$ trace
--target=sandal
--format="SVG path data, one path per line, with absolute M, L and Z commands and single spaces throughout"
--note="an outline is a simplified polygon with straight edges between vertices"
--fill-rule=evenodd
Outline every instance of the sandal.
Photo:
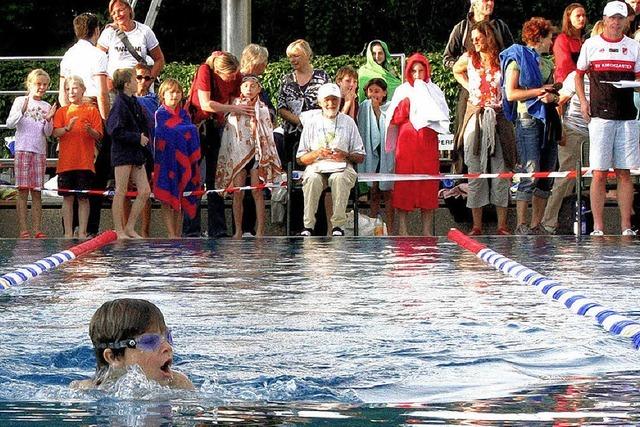
M 46 234 L 42 232 L 39 232 L 34 235 L 34 238 L 38 239 L 47 238 L 47 236 Z
M 471 236 L 478 236 L 483 234 L 481 229 L 476 227 L 473 227 L 471 231 L 466 235 Z
M 511 233 L 508 229 L 504 228 L 499 228 L 496 230 L 496 234 L 499 235 L 507 236 L 512 234 Z
M 27 239 L 31 238 L 29 231 L 22 231 L 21 233 L 20 231 L 19 238 L 22 239 Z

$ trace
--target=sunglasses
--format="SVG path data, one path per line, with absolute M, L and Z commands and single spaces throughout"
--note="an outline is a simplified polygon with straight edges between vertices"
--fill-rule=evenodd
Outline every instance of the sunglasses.
M 137 75 L 136 78 L 138 80 L 143 80 L 148 81 L 153 80 L 153 77 L 149 76 L 147 76 Z
M 170 329 L 167 329 L 164 334 L 152 333 L 147 333 L 140 335 L 135 338 L 127 339 L 111 343 L 103 344 L 99 344 L 97 348 L 106 349 L 106 348 L 113 349 L 121 349 L 125 348 L 138 349 L 145 352 L 153 352 L 158 350 L 165 340 L 170 346 L 173 346 L 173 337 Z

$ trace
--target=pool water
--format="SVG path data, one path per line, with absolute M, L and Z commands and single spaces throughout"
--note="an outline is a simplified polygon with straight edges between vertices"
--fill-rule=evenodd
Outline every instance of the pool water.
M 636 424 L 640 422 L 639 357 L 630 340 L 607 333 L 591 319 L 581 317 L 490 267 L 444 238 L 381 238 L 299 239 L 277 238 L 258 240 L 156 240 L 116 243 L 63 265 L 0 296 L 0 425 L 22 422 L 139 425 L 179 424 L 330 425 L 466 424 L 543 425 L 558 421 L 565 425 Z M 187 374 L 195 384 L 196 392 L 170 391 L 149 382 L 134 368 L 111 393 L 69 390 L 69 381 L 91 377 L 96 364 L 87 331 L 90 317 L 104 301 L 121 297 L 145 298 L 159 306 L 174 334 L 174 368 Z M 640 249 L 636 240 L 613 237 L 580 240 L 547 236 L 479 239 L 493 249 L 633 319 L 640 319 L 640 272 L 637 267 Z M 3 273 L 72 246 L 72 242 L 54 239 L 25 241 L 0 239 L 0 263 Z

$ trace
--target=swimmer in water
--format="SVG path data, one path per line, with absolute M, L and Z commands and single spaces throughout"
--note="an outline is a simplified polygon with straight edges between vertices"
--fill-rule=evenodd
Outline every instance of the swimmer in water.
M 112 383 L 125 373 L 128 367 L 136 365 L 143 371 L 148 379 L 172 388 L 192 390 L 194 386 L 184 374 L 172 370 L 173 356 L 173 341 L 170 329 L 166 326 L 163 315 L 157 306 L 146 300 L 124 298 L 105 302 L 93 315 L 90 323 L 89 332 L 94 348 L 97 363 L 95 376 L 91 379 L 73 381 L 70 386 L 77 389 L 100 388 Z

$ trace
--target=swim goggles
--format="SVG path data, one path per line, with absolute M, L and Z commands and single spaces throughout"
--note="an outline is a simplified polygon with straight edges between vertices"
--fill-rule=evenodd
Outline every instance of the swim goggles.
M 101 349 L 123 349 L 125 348 L 138 349 L 145 352 L 150 352 L 157 351 L 165 340 L 169 345 L 173 346 L 173 339 L 171 329 L 167 329 L 164 334 L 154 333 L 146 333 L 133 338 L 118 341 L 110 343 L 100 343 L 97 347 Z

